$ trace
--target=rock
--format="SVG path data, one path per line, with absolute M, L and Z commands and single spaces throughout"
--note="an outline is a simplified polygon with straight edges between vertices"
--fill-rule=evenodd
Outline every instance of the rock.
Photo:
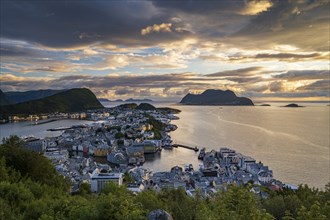
M 172 216 L 167 212 L 165 210 L 157 209 L 158 210 L 154 210 L 149 213 L 147 219 L 150 220 L 173 220 Z

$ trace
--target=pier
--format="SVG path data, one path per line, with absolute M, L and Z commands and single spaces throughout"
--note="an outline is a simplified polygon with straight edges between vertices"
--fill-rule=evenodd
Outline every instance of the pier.
M 71 127 L 61 127 L 57 128 L 47 129 L 47 131 L 62 131 L 67 130 L 73 128 Z
M 195 152 L 199 151 L 199 149 L 196 145 L 196 147 L 187 146 L 187 145 L 178 144 L 174 144 L 171 146 L 176 148 L 180 147 L 192 150 L 197 151 Z

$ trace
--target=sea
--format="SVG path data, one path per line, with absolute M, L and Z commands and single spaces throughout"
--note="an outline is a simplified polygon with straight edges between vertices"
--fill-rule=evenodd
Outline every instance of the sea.
M 322 188 L 330 181 L 330 155 L 329 151 L 330 145 L 330 108 L 327 103 L 297 103 L 304 108 L 292 108 L 280 107 L 289 103 L 273 102 L 267 102 L 272 106 L 188 106 L 165 102 L 154 102 L 153 105 L 161 107 L 165 106 L 180 109 L 179 120 L 171 121 L 178 126 L 177 130 L 171 133 L 173 143 L 193 146 L 204 147 L 208 150 L 218 150 L 222 147 L 227 147 L 262 162 L 272 170 L 275 178 L 285 183 L 296 185 L 307 184 L 313 187 Z M 144 167 L 150 167 L 154 172 L 170 170 L 172 166 L 192 164 L 196 170 L 201 162 L 197 159 L 198 153 L 192 150 L 181 148 L 174 148 L 170 150 L 164 150 L 154 155 L 147 155 Z M 58 136 L 60 132 L 51 132 L 46 129 L 90 123 L 90 121 L 72 120 L 62 120 L 33 126 L 30 122 L 19 122 L 0 125 L 0 138 L 15 134 L 20 136 L 25 135 L 34 135 L 40 138 L 47 136 Z M 103 104 L 107 107 L 112 107 L 122 103 L 109 102 Z

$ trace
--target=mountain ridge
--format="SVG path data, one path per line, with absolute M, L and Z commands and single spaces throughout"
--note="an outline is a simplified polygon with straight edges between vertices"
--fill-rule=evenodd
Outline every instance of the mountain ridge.
M 103 106 L 97 99 L 93 92 L 86 88 L 74 88 L 43 98 L 29 101 L 10 105 L 2 106 L 0 112 L 0 113 L 4 115 L 19 114 L 38 114 L 42 113 L 63 112 L 75 112 L 84 111 L 90 109 L 96 109 L 103 108 Z
M 25 102 L 39 99 L 54 95 L 61 92 L 65 91 L 67 90 L 59 90 L 45 89 L 41 89 L 39 90 L 20 91 L 13 91 L 5 92 L 5 94 L 7 98 L 11 103 L 11 104 L 15 104 Z

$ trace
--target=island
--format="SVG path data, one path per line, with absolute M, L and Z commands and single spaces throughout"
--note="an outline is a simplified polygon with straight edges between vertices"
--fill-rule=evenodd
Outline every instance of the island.
M 260 104 L 262 105 L 258 105 L 261 106 L 272 106 L 269 104 Z
M 254 103 L 249 98 L 243 97 L 237 97 L 235 93 L 233 91 L 229 90 L 219 90 L 209 89 L 200 94 L 193 94 L 189 93 L 182 99 L 180 103 L 186 105 L 207 105 L 228 106 L 254 106 Z
M 289 104 L 281 107 L 289 107 L 293 108 L 300 107 L 304 107 L 306 106 L 301 106 L 295 103 L 290 103 L 292 104 Z

